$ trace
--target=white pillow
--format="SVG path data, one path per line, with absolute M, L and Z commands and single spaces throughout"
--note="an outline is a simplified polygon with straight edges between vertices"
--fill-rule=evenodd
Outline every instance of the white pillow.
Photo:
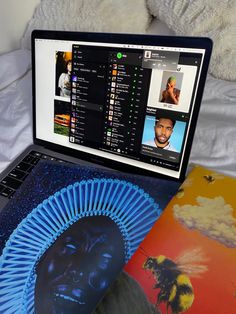
M 210 68 L 210 71 L 215 77 L 228 80 L 236 80 L 236 20 L 235 16 L 236 12 L 236 0 L 183 0 L 179 1 L 167 0 L 147 0 L 148 7 L 151 14 L 167 24 L 168 27 L 178 35 L 205 36 L 209 37 L 214 41 L 213 51 Z
M 22 47 L 30 49 L 30 37 L 33 29 L 46 29 L 55 30 L 105 32 L 141 33 L 145 33 L 149 25 L 150 20 L 150 16 L 147 9 L 145 0 L 91 0 L 42 0 L 36 9 L 33 17 L 30 21 L 21 42 Z

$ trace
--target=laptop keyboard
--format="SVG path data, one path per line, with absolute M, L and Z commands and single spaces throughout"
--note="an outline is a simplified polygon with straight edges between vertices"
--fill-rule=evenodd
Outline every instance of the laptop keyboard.
M 19 162 L 15 168 L 0 182 L 0 195 L 10 199 L 11 198 L 12 198 L 15 192 L 20 186 L 28 175 L 41 159 L 51 160 L 52 161 L 65 162 L 64 160 L 53 157 L 49 155 L 43 154 L 35 151 L 31 151 L 23 160 Z

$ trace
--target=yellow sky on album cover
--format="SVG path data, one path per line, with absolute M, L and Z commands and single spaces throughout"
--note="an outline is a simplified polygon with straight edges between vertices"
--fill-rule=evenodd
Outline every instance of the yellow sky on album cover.
M 219 314 L 234 313 L 236 308 L 236 179 L 223 175 L 197 165 L 190 173 L 177 194 L 168 205 L 160 218 L 155 224 L 125 268 L 127 272 L 139 282 L 151 303 L 155 304 L 160 290 L 152 288 L 157 281 L 151 271 L 142 268 L 148 256 L 154 257 L 163 256 L 175 262 L 178 268 L 182 257 L 189 259 L 189 265 L 199 266 L 199 273 L 188 273 L 193 289 L 194 300 L 191 306 L 184 312 L 189 313 L 215 313 Z M 159 308 L 165 314 L 166 303 L 162 302 Z

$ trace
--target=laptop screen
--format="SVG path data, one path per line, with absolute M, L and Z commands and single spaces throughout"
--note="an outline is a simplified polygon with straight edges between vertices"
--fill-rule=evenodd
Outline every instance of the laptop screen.
M 145 36 L 132 37 L 129 43 L 128 36 L 124 35 L 124 43 L 121 35 L 114 35 L 106 39 L 106 34 L 97 34 L 103 41 L 96 38 L 96 33 L 81 37 L 82 33 L 74 33 L 72 40 L 66 32 L 53 32 L 58 36 L 47 36 L 47 32 L 37 31 L 33 33 L 33 49 L 35 121 L 35 135 L 36 139 L 55 144 L 107 160 L 143 169 L 156 174 L 160 174 L 178 179 L 180 178 L 189 156 L 192 138 L 196 123 L 196 118 L 199 108 L 201 96 L 196 100 L 206 49 L 202 47 L 193 47 L 192 43 L 188 46 L 186 39 L 180 44 L 177 39 L 176 46 L 170 36 L 154 40 L 152 35 L 148 40 L 141 41 Z

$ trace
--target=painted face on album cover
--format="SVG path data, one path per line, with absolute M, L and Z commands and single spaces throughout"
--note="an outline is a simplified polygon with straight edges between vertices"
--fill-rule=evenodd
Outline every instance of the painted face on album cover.
M 45 253 L 40 260 L 36 268 L 35 303 L 35 309 L 36 313 L 55 313 L 59 314 L 66 313 L 77 313 L 84 314 L 90 312 L 119 272 L 124 264 L 125 257 L 124 246 L 121 233 L 118 227 L 110 218 L 102 216 L 103 217 L 86 217 L 75 223 L 65 231 Z

